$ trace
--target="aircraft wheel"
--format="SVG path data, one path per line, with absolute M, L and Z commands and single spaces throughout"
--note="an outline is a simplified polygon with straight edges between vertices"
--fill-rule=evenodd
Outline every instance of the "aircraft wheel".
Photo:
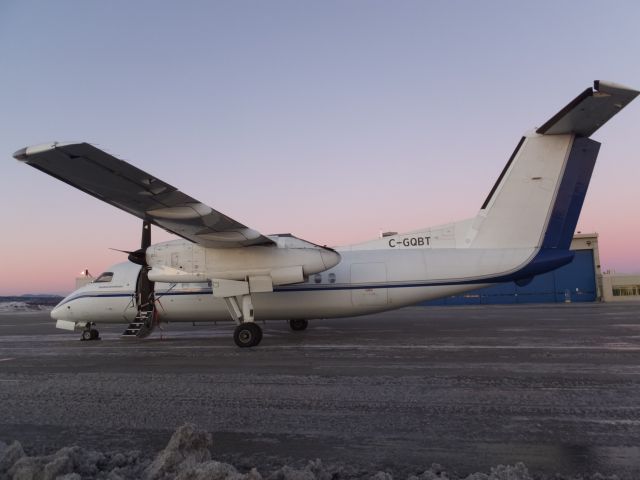
M 85 330 L 82 332 L 81 339 L 81 340 L 86 341 L 92 340 L 93 338 L 92 330 Z
M 289 320 L 289 325 L 291 330 L 296 331 L 302 331 L 307 329 L 308 325 L 308 320 L 304 319 L 291 319 L 293 320 Z
M 92 329 L 91 331 L 90 329 L 91 336 L 90 340 L 95 340 L 99 339 L 99 331 L 94 329 Z
M 260 342 L 262 338 L 262 330 L 259 325 L 258 325 L 253 322 L 246 322 L 237 326 L 234 331 L 234 340 L 237 346 L 244 348 L 245 347 L 250 347 L 257 346 Z

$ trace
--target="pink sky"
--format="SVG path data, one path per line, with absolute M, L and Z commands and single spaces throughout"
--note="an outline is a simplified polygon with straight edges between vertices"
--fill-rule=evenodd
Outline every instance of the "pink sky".
M 49 292 L 64 293 L 72 290 L 76 274 L 87 267 L 94 275 L 125 257 L 107 248 L 134 249 L 139 243 L 139 221 L 11 158 L 15 149 L 48 141 L 88 141 L 128 161 L 264 234 L 289 232 L 317 243 L 335 245 L 371 239 L 381 230 L 407 231 L 474 216 L 523 132 L 541 124 L 596 79 L 610 80 L 640 88 L 640 37 L 636 34 L 640 3 L 625 0 L 602 8 L 599 2 L 587 2 L 579 9 L 556 1 L 528 6 L 499 1 L 489 8 L 476 2 L 439 2 L 367 3 L 281 1 L 246 5 L 241 2 L 156 6 L 115 2 L 105 5 L 62 1 L 32 9 L 26 1 L 0 5 L 0 90 L 4 97 L 0 128 L 0 149 L 5 157 L 0 178 L 0 201 L 3 217 L 0 295 Z M 603 144 L 577 230 L 600 233 L 601 267 L 622 272 L 640 272 L 640 223 L 636 208 L 640 169 L 640 103 L 638 99 L 592 137 Z M 155 229 L 154 241 L 173 238 Z

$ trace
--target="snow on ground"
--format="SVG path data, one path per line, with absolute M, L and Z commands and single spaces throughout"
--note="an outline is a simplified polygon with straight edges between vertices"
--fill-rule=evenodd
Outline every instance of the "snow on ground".
M 357 478 L 375 480 L 394 480 L 390 472 L 351 472 L 343 466 L 324 465 L 320 460 L 311 461 L 303 468 L 284 466 L 272 472 L 260 472 L 255 468 L 243 473 L 231 465 L 212 459 L 213 438 L 209 433 L 199 430 L 192 424 L 186 424 L 176 430 L 165 448 L 152 459 L 142 457 L 138 451 L 104 453 L 87 450 L 77 446 L 63 448 L 52 454 L 40 456 L 27 456 L 19 442 L 13 442 L 10 446 L 0 441 L 0 478 L 17 479 L 70 480 L 93 479 L 126 480 L 132 479 L 163 480 L 328 480 Z M 420 474 L 411 476 L 406 480 L 533 480 L 538 478 L 530 474 L 525 464 L 519 463 L 513 466 L 499 465 L 487 473 L 474 473 L 462 478 L 449 473 L 442 467 L 435 464 Z M 557 480 L 567 479 L 601 480 L 618 478 L 596 474 L 586 477 L 567 477 L 559 475 L 551 476 Z
M 0 302 L 0 313 L 18 313 L 27 312 L 50 311 L 52 308 L 52 306 L 46 305 L 34 304 L 18 301 L 11 301 L 9 302 Z

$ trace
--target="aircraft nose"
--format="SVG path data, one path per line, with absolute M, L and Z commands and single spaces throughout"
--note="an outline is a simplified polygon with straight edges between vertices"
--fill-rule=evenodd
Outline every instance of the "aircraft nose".
M 71 312 L 69 304 L 63 305 L 62 301 L 61 303 L 55 306 L 50 313 L 51 318 L 54 320 L 64 320 L 69 318 Z
M 324 248 L 321 253 L 322 260 L 327 270 L 335 266 L 340 262 L 341 258 L 340 254 L 336 251 Z

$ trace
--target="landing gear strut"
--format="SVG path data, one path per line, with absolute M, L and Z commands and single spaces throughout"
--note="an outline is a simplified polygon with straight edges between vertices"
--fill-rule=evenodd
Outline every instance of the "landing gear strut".
M 261 293 L 273 291 L 272 281 L 270 277 L 250 277 L 245 281 L 241 281 L 221 279 L 211 279 L 212 291 L 214 298 L 220 298 L 224 300 L 230 315 L 233 320 L 237 325 L 234 331 L 234 340 L 237 346 L 242 348 L 258 346 L 262 339 L 262 329 L 254 321 L 255 317 L 253 304 L 252 293 Z
M 99 335 L 99 331 L 95 328 L 95 324 L 93 323 L 87 323 L 87 324 L 81 335 L 81 340 L 84 341 L 98 340 L 100 339 Z
M 236 327 L 234 331 L 234 341 L 238 347 L 250 347 L 257 346 L 263 338 L 262 330 L 259 325 L 253 322 L 243 322 Z
M 289 322 L 290 329 L 294 331 L 302 331 L 307 329 L 308 325 L 308 320 L 304 319 L 290 319 Z

